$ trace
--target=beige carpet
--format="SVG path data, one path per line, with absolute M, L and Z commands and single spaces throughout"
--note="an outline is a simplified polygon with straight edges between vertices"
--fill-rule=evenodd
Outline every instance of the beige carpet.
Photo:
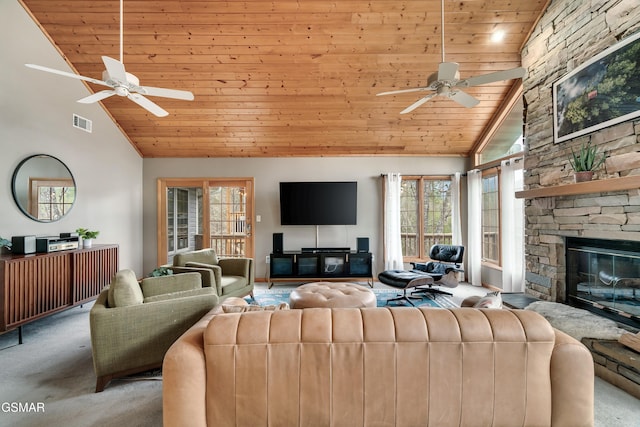
M 57 426 L 74 427 L 117 427 L 156 427 L 162 425 L 162 382 L 159 376 L 140 376 L 126 380 L 115 380 L 101 393 L 94 393 L 95 381 L 92 364 L 88 315 L 91 304 L 78 307 L 32 323 L 24 326 L 24 344 L 17 346 L 17 332 L 13 331 L 0 336 L 0 402 L 43 403 L 44 412 L 16 413 L 0 411 L 0 426 L 23 427 Z M 597 427 L 618 427 L 640 426 L 640 401 L 596 377 L 595 415 Z M 458 301 L 472 294 L 485 294 L 486 290 L 466 285 L 462 285 L 454 289 L 454 300 Z
M 144 377 L 113 381 L 102 393 L 94 393 L 95 383 L 92 361 L 88 316 L 91 304 L 75 308 L 23 326 L 23 345 L 17 345 L 17 330 L 0 336 L 0 388 L 0 402 L 13 402 L 43 404 L 44 412 L 17 413 L 0 411 L 0 426 L 25 427 L 54 426 L 83 427 L 162 426 L 162 383 L 160 377 Z

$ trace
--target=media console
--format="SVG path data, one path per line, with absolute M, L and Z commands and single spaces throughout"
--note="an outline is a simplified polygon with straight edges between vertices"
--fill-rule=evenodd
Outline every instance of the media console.
M 268 282 L 268 287 L 271 288 L 275 282 L 329 281 L 352 280 L 365 280 L 373 288 L 372 260 L 374 255 L 368 252 L 359 252 L 351 251 L 347 248 L 305 248 L 301 251 L 274 253 L 270 253 L 270 262 Z
M 79 249 L 53 252 L 49 253 L 20 255 L 16 254 L 0 255 L 0 334 L 15 328 L 19 328 L 19 342 L 22 343 L 22 325 L 29 322 L 90 301 L 96 298 L 105 286 L 109 284 L 113 274 L 118 271 L 119 251 L 118 245 L 95 245 L 90 249 Z

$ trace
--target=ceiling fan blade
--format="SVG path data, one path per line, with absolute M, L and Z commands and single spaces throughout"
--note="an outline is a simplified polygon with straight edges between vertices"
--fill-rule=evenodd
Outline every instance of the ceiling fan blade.
M 194 100 L 194 96 L 192 92 L 188 91 L 179 90 L 162 88 L 145 86 L 139 86 L 138 92 L 145 95 L 162 97 L 175 99 L 186 100 Z
M 141 106 L 153 114 L 159 117 L 164 117 L 170 114 L 152 101 L 139 94 L 135 93 L 130 93 L 128 96 L 129 99 Z
M 105 90 L 98 92 L 81 99 L 80 99 L 76 102 L 87 104 L 94 103 L 100 101 L 109 97 L 117 94 L 116 91 L 112 90 Z
M 38 70 L 60 75 L 63 76 L 90 82 L 95 84 L 104 85 L 102 86 L 112 87 L 104 82 L 104 81 L 96 79 L 83 76 L 76 74 L 63 71 L 42 66 L 34 64 L 25 64 L 27 67 Z
M 451 99 L 465 107 L 470 108 L 476 106 L 480 101 L 474 97 L 461 90 L 457 90 L 455 91 L 451 91 L 447 96 Z
M 456 84 L 456 86 L 461 87 L 468 87 L 486 84 L 501 81 L 515 79 L 524 77 L 526 73 L 526 69 L 522 67 L 519 67 L 508 70 L 500 71 L 479 76 L 469 78 L 461 81 Z
M 376 96 L 393 95 L 397 94 L 408 93 L 424 91 L 431 91 L 432 89 L 428 87 L 423 87 L 419 88 L 414 88 L 401 90 L 391 91 L 384 92 L 376 94 Z
M 127 77 L 124 65 L 119 61 L 115 59 L 111 58 L 107 56 L 102 56 L 102 59 L 105 65 L 108 74 L 110 78 L 117 80 L 121 82 L 127 82 Z
M 442 80 L 447 81 L 457 80 L 458 76 L 459 76 L 458 72 L 459 64 L 454 62 L 443 62 L 439 64 L 438 73 L 438 80 Z
M 428 101 L 437 95 L 437 93 L 433 93 L 426 96 L 422 98 L 400 112 L 400 114 L 405 114 L 410 112 L 414 110 Z

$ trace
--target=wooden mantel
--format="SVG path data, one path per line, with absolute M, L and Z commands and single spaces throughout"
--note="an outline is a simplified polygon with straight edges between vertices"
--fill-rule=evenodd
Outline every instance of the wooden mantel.
M 573 195 L 608 192 L 635 189 L 640 189 L 640 175 L 633 175 L 624 177 L 596 180 L 592 181 L 545 187 L 515 192 L 516 198 L 529 199 L 545 197 L 552 197 Z

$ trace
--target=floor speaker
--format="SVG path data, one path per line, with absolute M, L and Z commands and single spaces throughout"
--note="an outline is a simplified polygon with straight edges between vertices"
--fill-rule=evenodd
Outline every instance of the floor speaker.
M 357 252 L 360 253 L 368 253 L 369 251 L 369 238 L 364 237 L 361 237 L 357 238 Z
M 283 233 L 273 233 L 273 253 L 278 254 L 284 253 L 283 252 Z

